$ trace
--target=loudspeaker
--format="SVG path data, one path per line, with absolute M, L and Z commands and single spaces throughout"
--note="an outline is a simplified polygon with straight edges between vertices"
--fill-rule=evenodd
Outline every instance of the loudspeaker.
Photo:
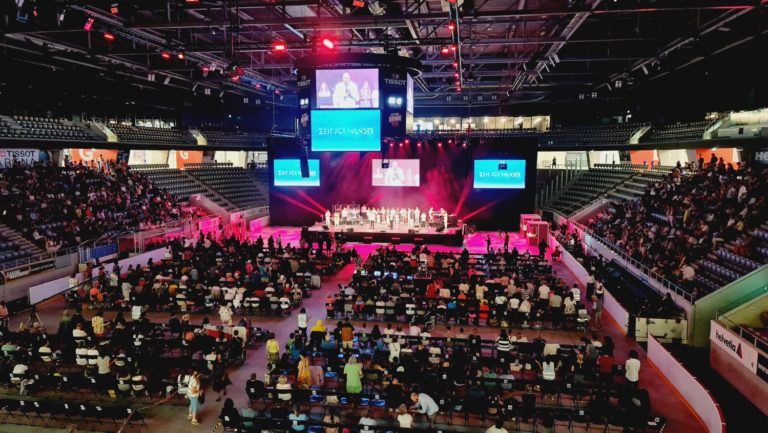
M 310 177 L 310 173 L 308 163 L 308 150 L 306 146 L 302 146 L 300 157 L 300 163 L 301 177 L 306 178 Z

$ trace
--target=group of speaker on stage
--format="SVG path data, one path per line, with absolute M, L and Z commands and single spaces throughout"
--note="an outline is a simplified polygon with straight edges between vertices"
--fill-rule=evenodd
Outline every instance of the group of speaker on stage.
M 390 230 L 404 225 L 410 228 L 426 228 L 436 222 L 442 224 L 443 229 L 448 228 L 448 212 L 441 208 L 438 212 L 431 207 L 425 212 L 417 207 L 409 208 L 382 207 L 382 208 L 364 206 L 336 206 L 333 212 L 326 210 L 324 217 L 326 227 L 361 226 L 368 226 L 372 229 L 382 225 L 388 225 Z

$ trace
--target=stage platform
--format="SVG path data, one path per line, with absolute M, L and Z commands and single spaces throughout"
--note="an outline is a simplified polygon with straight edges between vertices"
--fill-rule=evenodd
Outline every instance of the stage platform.
M 315 241 L 324 240 L 334 236 L 344 242 L 371 243 L 389 243 L 428 244 L 454 246 L 463 246 L 463 227 L 450 227 L 444 231 L 439 231 L 433 228 L 411 228 L 403 227 L 372 229 L 363 226 L 341 227 L 332 231 L 318 223 L 307 229 L 309 236 Z

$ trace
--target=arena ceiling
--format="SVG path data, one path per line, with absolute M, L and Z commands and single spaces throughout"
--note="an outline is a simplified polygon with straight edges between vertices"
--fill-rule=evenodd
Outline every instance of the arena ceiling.
M 669 74 L 678 74 L 689 66 L 748 43 L 764 49 L 768 0 L 458 0 L 458 41 L 450 28 L 452 0 L 365 0 L 362 7 L 355 7 L 352 0 L 138 0 L 134 1 L 2 0 L 2 59 L 54 69 L 78 70 L 133 83 L 140 87 L 171 87 L 210 94 L 225 92 L 266 95 L 292 91 L 295 82 L 294 59 L 324 50 L 322 39 L 332 40 L 336 52 L 394 52 L 419 59 L 424 66 L 416 95 L 417 105 L 474 104 L 509 104 L 542 101 L 599 99 Z M 457 90 L 452 44 L 460 56 L 461 90 Z M 231 74 L 239 66 L 242 76 L 233 81 Z M 285 44 L 285 51 L 274 50 L 277 42 Z M 91 18 L 90 31 L 84 28 Z

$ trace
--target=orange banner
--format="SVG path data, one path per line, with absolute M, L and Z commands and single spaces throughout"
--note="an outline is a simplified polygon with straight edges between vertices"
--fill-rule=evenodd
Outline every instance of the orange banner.
M 633 150 L 629 152 L 630 154 L 631 163 L 640 165 L 644 164 L 649 165 L 652 161 L 654 165 L 658 165 L 659 161 L 654 150 Z
M 202 162 L 203 158 L 203 151 L 186 151 L 178 150 L 175 152 L 176 156 L 176 167 L 179 169 L 183 168 L 187 164 L 194 163 L 198 163 Z
M 91 165 L 96 161 L 100 159 L 107 161 L 109 160 L 116 161 L 118 152 L 116 149 L 70 149 L 70 153 L 71 161 L 76 164 L 80 162 L 86 165 Z

